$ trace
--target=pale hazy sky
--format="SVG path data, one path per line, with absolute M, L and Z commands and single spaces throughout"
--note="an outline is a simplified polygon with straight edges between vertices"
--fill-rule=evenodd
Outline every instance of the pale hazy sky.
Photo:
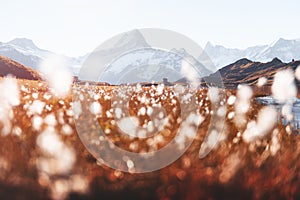
M 31 39 L 41 48 L 68 55 L 75 56 L 82 55 L 91 51 L 107 39 L 119 33 L 137 28 L 163 28 L 179 32 L 191 38 L 203 47 L 208 40 L 215 44 L 220 44 L 228 47 L 243 48 L 253 45 L 271 43 L 281 37 L 288 39 L 300 38 L 300 0 L 294 0 L 180 0 L 83 0 L 51 0 L 47 1 L 37 0 L 28 0 L 24 1 L 18 0 L 0 0 L 0 42 L 6 42 L 17 37 L 25 37 Z

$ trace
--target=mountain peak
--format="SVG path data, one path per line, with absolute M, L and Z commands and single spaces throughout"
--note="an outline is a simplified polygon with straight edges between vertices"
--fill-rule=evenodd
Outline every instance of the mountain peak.
M 239 60 L 234 63 L 234 64 L 245 65 L 249 63 L 253 63 L 254 62 L 246 58 L 243 58 Z
M 208 41 L 205 46 L 204 49 L 205 50 L 211 48 L 215 47 L 214 46 L 210 41 Z
M 287 41 L 287 40 L 283 38 L 279 38 L 278 42 L 282 42 Z
M 279 58 L 275 57 L 271 62 L 273 64 L 282 64 L 283 63 Z
M 124 34 L 117 43 L 116 46 L 125 46 L 129 44 L 138 44 L 140 46 L 149 47 L 149 45 L 146 41 L 144 37 L 140 31 L 136 29 Z
M 34 48 L 34 49 L 38 47 L 33 43 L 33 41 L 32 40 L 25 38 L 16 38 L 8 42 L 9 44 L 13 44 L 17 46 L 23 47 L 27 47 Z
M 297 40 L 288 40 L 283 38 L 279 38 L 273 45 L 272 47 L 278 47 L 287 46 L 292 43 L 296 41 Z

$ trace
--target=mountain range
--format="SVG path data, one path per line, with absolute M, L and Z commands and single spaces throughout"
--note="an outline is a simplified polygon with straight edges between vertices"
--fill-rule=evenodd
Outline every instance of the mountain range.
M 111 39 L 107 45 L 98 47 L 95 51 L 91 53 L 88 59 L 84 62 L 79 74 L 78 75 L 80 80 L 85 80 L 101 82 L 107 82 L 111 84 L 121 84 L 143 82 L 158 82 L 166 78 L 170 81 L 173 82 L 183 77 L 183 69 L 188 68 L 186 71 L 194 70 L 196 76 L 199 77 L 207 76 L 213 72 L 189 54 L 184 48 L 159 49 L 156 45 L 155 48 L 150 48 L 153 46 L 151 42 L 147 41 L 147 38 L 142 31 L 134 30 L 129 32 L 119 35 Z
M 246 58 L 244 58 L 235 62 L 220 69 L 215 72 L 201 78 L 200 80 L 202 85 L 207 85 L 210 81 L 208 80 L 217 80 L 221 77 L 222 84 L 228 89 L 236 89 L 239 84 L 246 84 L 252 86 L 255 90 L 257 94 L 266 94 L 270 93 L 270 86 L 272 85 L 274 76 L 278 71 L 286 69 L 290 69 L 295 70 L 300 64 L 300 60 L 287 63 L 282 62 L 280 59 L 276 58 L 269 62 L 265 63 L 252 61 Z M 35 80 L 42 80 L 40 73 L 35 70 L 25 66 L 4 56 L 0 55 L 0 77 L 3 77 L 9 75 L 22 79 Z M 261 88 L 256 86 L 260 77 L 264 77 L 266 81 L 265 86 Z M 183 83 L 188 81 L 184 78 L 177 81 Z M 297 85 L 300 86 L 300 82 L 296 81 Z
M 267 79 L 266 86 L 271 86 L 273 82 L 274 75 L 280 70 L 289 69 L 295 70 L 300 64 L 300 60 L 287 63 L 282 62 L 280 59 L 276 58 L 269 62 L 264 63 L 260 62 L 254 62 L 246 58 L 244 58 L 235 62 L 220 69 L 216 72 L 208 76 L 203 78 L 203 80 L 208 79 L 215 79 L 213 78 L 221 76 L 225 88 L 235 89 L 240 84 L 245 84 L 253 86 L 257 84 L 259 78 L 264 77 Z
M 20 63 L 33 69 L 39 69 L 40 64 L 43 60 L 49 56 L 53 55 L 57 55 L 55 53 L 47 50 L 42 49 L 36 46 L 32 40 L 25 38 L 17 38 L 5 43 L 0 42 L 0 54 Z M 73 73 L 77 74 L 80 67 L 85 57 L 86 56 L 81 56 L 76 58 L 65 56 L 64 57 L 67 62 L 68 66 Z
M 253 61 L 264 62 L 271 62 L 275 57 L 286 63 L 288 63 L 294 60 L 300 60 L 300 39 L 288 40 L 281 38 L 279 40 L 269 45 L 261 45 L 249 47 L 245 49 L 233 49 L 224 47 L 220 45 L 213 45 L 212 43 L 208 42 L 205 47 L 204 50 L 208 55 L 217 68 L 219 69 L 236 61 L 243 58 L 246 58 Z
M 293 60 L 300 60 L 300 39 L 288 40 L 281 38 L 269 45 L 262 45 L 254 46 L 244 49 L 235 49 L 229 48 L 219 45 L 213 45 L 212 43 L 208 42 L 204 48 L 204 50 L 216 67 L 217 70 L 232 63 L 240 59 L 245 58 L 253 61 L 264 62 L 270 62 L 276 57 L 282 61 L 288 63 Z M 34 69 L 38 69 L 41 61 L 45 59 L 47 55 L 55 54 L 56 53 L 37 47 L 32 40 L 24 38 L 17 38 L 5 43 L 0 42 L 0 54 L 12 59 L 26 66 L 28 66 Z M 147 42 L 143 36 L 137 29 L 124 36 L 115 44 L 118 46 L 117 50 L 119 51 L 123 48 L 129 49 L 137 45 L 148 46 Z M 69 67 L 74 74 L 77 75 L 82 64 L 89 54 L 90 53 L 77 57 L 72 57 L 64 56 L 68 62 Z M 101 53 L 108 55 L 117 53 L 111 49 Z M 181 49 L 177 52 L 184 52 L 184 49 Z
M 171 81 L 173 81 L 181 79 L 180 74 L 183 61 L 188 55 L 185 49 L 173 49 L 168 52 L 154 49 L 148 49 L 150 46 L 142 34 L 138 30 L 134 30 L 119 37 L 115 42 L 111 48 L 104 49 L 79 57 L 65 57 L 68 62 L 68 66 L 76 77 L 79 73 L 79 69 L 83 64 L 88 55 L 96 56 L 96 58 L 101 57 L 101 62 L 111 61 L 114 56 L 122 55 L 107 67 L 100 78 L 95 69 L 88 73 L 81 69 L 83 76 L 87 80 L 106 82 L 114 84 L 120 84 L 125 82 L 158 81 L 166 77 Z M 205 55 L 208 55 L 212 62 L 217 66 L 225 84 L 230 87 L 232 83 L 247 83 L 252 84 L 261 76 L 272 77 L 277 70 L 295 64 L 294 60 L 300 60 L 300 40 L 288 40 L 280 38 L 279 40 L 269 45 L 260 45 L 247 48 L 243 50 L 239 49 L 231 49 L 218 45 L 214 45 L 208 42 L 204 49 Z M 37 47 L 32 40 L 24 38 L 17 38 L 13 40 L 5 43 L 0 43 L 0 54 L 20 63 L 33 69 L 38 69 L 41 62 L 49 55 L 56 55 L 53 52 Z M 197 67 L 202 77 L 211 77 L 215 76 L 213 71 L 196 62 Z M 142 49 L 137 51 L 132 52 L 136 47 L 142 47 Z M 93 63 L 96 70 L 99 63 Z M 131 52 L 127 55 L 122 52 Z

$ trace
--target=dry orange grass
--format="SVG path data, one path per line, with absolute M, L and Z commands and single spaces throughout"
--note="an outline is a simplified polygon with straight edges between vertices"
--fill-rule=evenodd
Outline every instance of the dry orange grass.
M 280 149 L 273 157 L 270 152 L 271 134 L 255 143 L 249 144 L 245 143 L 238 134 L 243 128 L 237 128 L 232 119 L 227 119 L 225 123 L 227 139 L 223 141 L 203 159 L 199 159 L 199 150 L 207 131 L 210 120 L 209 114 L 198 130 L 197 136 L 193 143 L 180 159 L 169 166 L 154 172 L 142 174 L 132 174 L 120 172 L 102 165 L 93 158 L 83 145 L 78 136 L 75 128 L 74 119 L 71 113 L 72 107 L 72 95 L 62 99 L 52 96 L 44 83 L 40 82 L 19 80 L 19 85 L 25 86 L 26 90 L 21 92 L 21 104 L 13 109 L 12 129 L 11 133 L 5 136 L 0 136 L 0 199 L 29 199 L 33 197 L 37 199 L 59 198 L 76 199 L 243 199 L 300 199 L 300 135 L 286 133 L 286 129 L 280 125 L 276 126 Z M 55 130 L 65 145 L 75 151 L 76 162 L 68 173 L 52 175 L 43 174 L 37 166 L 37 162 L 44 154 L 37 144 L 37 137 L 47 128 L 47 124 L 43 123 L 38 131 L 33 128 L 33 115 L 28 115 L 25 105 L 29 105 L 36 99 L 45 102 L 45 108 L 40 116 L 45 119 L 47 115 L 55 115 L 56 119 L 62 118 L 63 123 L 57 122 Z M 126 137 L 121 136 L 117 127 L 111 124 L 112 118 L 104 116 L 98 120 L 102 128 L 109 127 L 111 131 L 109 138 L 122 148 L 130 150 L 129 146 L 130 140 Z M 177 106 L 167 100 L 160 100 L 162 104 L 173 117 L 174 123 L 166 128 L 168 133 L 166 144 L 174 136 L 179 125 L 175 122 L 179 115 L 179 111 L 172 113 L 173 108 Z M 252 105 L 247 117 L 254 120 L 261 106 L 252 101 Z M 138 100 L 134 98 L 129 102 L 131 115 L 136 115 L 142 104 L 133 104 Z M 98 99 L 104 112 L 111 109 L 111 102 L 102 96 Z M 97 86 L 96 90 L 105 90 L 108 95 L 115 88 L 111 86 Z M 83 177 L 78 189 L 70 185 L 77 183 L 74 177 Z M 208 92 L 204 89 L 196 92 L 198 96 L 204 99 Z M 140 140 L 140 149 L 149 150 L 146 141 Z M 66 124 L 71 127 L 72 133 L 67 135 L 62 127 Z M 145 88 L 138 94 L 150 94 L 146 92 L 150 88 Z M 227 114 L 233 110 L 233 106 L 227 105 Z M 199 112 L 205 116 L 204 107 L 199 107 Z M 226 97 L 230 96 L 235 91 L 226 91 Z M 69 189 L 65 194 L 61 191 L 65 190 L 67 185 Z M 142 117 L 142 121 L 150 120 L 146 117 Z M 207 100 L 205 105 L 209 106 L 211 102 Z M 0 129 L 4 126 L 0 122 Z M 164 129 L 160 134 L 164 135 Z

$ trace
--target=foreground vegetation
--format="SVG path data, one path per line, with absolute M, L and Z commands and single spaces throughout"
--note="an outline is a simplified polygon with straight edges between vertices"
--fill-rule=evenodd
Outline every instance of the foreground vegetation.
M 18 80 L 20 102 L 12 105 L 3 98 L 0 105 L 3 113 L 0 117 L 0 128 L 1 132 L 0 141 L 0 199 L 23 199 L 28 198 L 43 199 L 47 198 L 62 199 L 196 199 L 300 199 L 300 135 L 293 133 L 292 127 L 282 125 L 278 123 L 270 128 L 266 134 L 249 141 L 243 135 L 248 128 L 247 124 L 252 120 L 257 121 L 262 105 L 258 105 L 253 98 L 249 99 L 250 106 L 244 116 L 246 121 L 238 122 L 236 103 L 240 100 L 235 91 L 223 91 L 224 95 L 218 102 L 218 106 L 226 109 L 211 112 L 214 108 L 210 91 L 203 89 L 192 91 L 187 88 L 182 88 L 182 95 L 187 95 L 187 99 L 193 98 L 197 105 L 197 110 L 189 110 L 190 99 L 181 104 L 179 99 L 173 98 L 162 98 L 161 95 L 172 96 L 173 88 L 142 87 L 134 91 L 128 101 L 130 115 L 138 118 L 141 126 L 151 121 L 150 115 L 161 114 L 154 111 L 149 115 L 141 113 L 141 107 L 153 107 L 154 103 L 145 101 L 145 99 L 152 99 L 164 108 L 165 112 L 161 118 L 168 118 L 169 122 L 157 132 L 164 139 L 156 142 L 155 138 L 138 140 L 128 136 L 124 136 L 114 122 L 117 115 L 113 107 L 112 97 L 116 90 L 118 95 L 124 89 L 117 86 L 80 86 L 72 92 L 81 91 L 83 96 L 70 94 L 62 99 L 53 95 L 44 82 Z M 94 112 L 102 129 L 107 130 L 107 137 L 116 145 L 129 151 L 137 152 L 154 151 L 161 148 L 174 138 L 181 123 L 180 119 L 183 110 L 187 113 L 193 112 L 204 117 L 199 125 L 195 139 L 184 155 L 167 167 L 153 172 L 139 174 L 122 172 L 105 166 L 95 159 L 86 149 L 80 139 L 76 130 L 74 118 L 82 117 L 74 108 L 74 104 L 81 99 L 86 99 L 85 103 L 99 103 L 102 107 Z M 216 138 L 217 144 L 209 154 L 203 158 L 199 160 L 199 151 L 205 137 L 209 136 L 210 121 L 215 114 L 223 116 L 225 120 L 223 128 L 219 130 L 221 137 Z M 81 107 L 87 107 L 91 104 L 82 103 Z M 160 90 L 159 95 L 150 96 Z M 84 92 L 86 90 L 93 93 Z

